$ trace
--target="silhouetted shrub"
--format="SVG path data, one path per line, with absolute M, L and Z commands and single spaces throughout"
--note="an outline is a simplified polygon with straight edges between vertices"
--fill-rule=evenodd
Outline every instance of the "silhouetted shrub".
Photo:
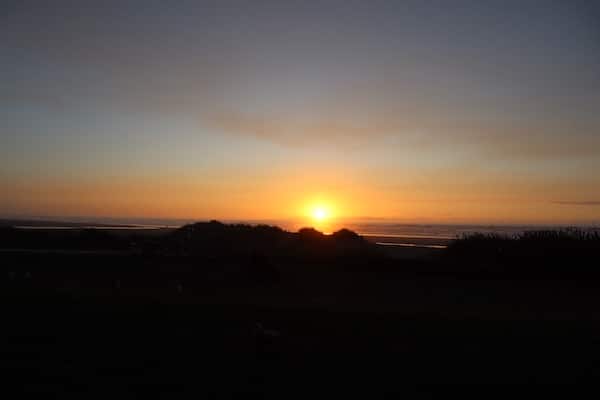
M 298 232 L 298 236 L 300 240 L 307 241 L 315 241 L 313 242 L 325 240 L 324 239 L 325 235 L 321 232 L 313 228 L 309 228 L 305 227 L 306 228 L 301 228 Z
M 264 225 L 255 226 L 240 224 L 228 225 L 215 221 L 204 223 L 197 223 L 185 226 L 177 230 L 164 241 L 165 251 L 185 255 L 204 256 L 222 258 L 240 258 L 244 259 L 253 254 L 261 254 L 269 257 L 284 258 L 294 258 L 337 257 L 352 253 L 354 256 L 364 250 L 370 245 L 357 234 L 347 229 L 340 230 L 332 235 L 326 235 L 312 228 L 302 228 L 296 233 L 291 233 L 276 227 Z
M 578 229 L 566 229 L 558 231 L 529 231 L 511 236 L 492 234 L 475 234 L 464 237 L 451 244 L 446 252 L 446 257 L 454 263 L 453 267 L 457 269 L 500 271 L 509 272 L 522 275 L 541 276 L 552 274 L 600 273 L 599 261 L 600 235 L 598 231 L 585 231 Z
M 356 242 L 364 242 L 364 239 L 356 233 L 352 231 L 345 228 L 335 232 L 331 235 L 333 239 L 337 241 Z

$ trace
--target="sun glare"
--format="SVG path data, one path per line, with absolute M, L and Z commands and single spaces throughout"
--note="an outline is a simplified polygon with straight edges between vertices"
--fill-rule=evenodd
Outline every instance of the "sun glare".
M 303 204 L 303 209 L 302 207 L 301 212 L 303 223 L 307 226 L 311 226 L 325 232 L 331 230 L 334 223 L 337 219 L 339 211 L 337 204 L 333 203 L 331 199 L 317 198 L 307 199 Z
M 325 220 L 328 216 L 328 212 L 324 207 L 318 206 L 320 207 L 315 207 L 312 212 L 312 215 L 314 220 L 319 222 Z

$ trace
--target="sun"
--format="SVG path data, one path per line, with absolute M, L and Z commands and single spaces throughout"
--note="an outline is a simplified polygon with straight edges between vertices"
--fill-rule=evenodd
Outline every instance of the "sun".
M 304 202 L 301 210 L 302 220 L 306 223 L 314 227 L 316 227 L 322 230 L 331 228 L 331 225 L 337 220 L 338 212 L 337 206 L 328 199 L 323 199 L 315 198 L 305 202 Z
M 329 214 L 328 210 L 324 207 L 320 206 L 316 206 L 312 211 L 312 216 L 315 221 L 319 222 L 323 221 L 328 218 Z

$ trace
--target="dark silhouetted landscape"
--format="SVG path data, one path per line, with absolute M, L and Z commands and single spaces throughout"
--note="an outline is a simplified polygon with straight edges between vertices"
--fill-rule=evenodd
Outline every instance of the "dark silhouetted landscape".
M 4 308 L 0 350 L 3 375 L 9 384 L 22 390 L 80 395 L 121 393 L 130 396 L 163 394 L 168 397 L 212 393 L 221 396 L 247 392 L 285 396 L 306 388 L 327 387 L 339 394 L 403 392 L 407 385 L 422 383 L 518 383 L 595 382 L 599 377 L 600 346 L 597 307 L 600 302 L 600 273 L 598 269 L 599 232 L 574 230 L 529 232 L 516 236 L 474 235 L 453 241 L 446 250 L 434 250 L 427 257 L 399 258 L 345 228 L 327 236 L 309 227 L 293 233 L 271 226 L 228 225 L 213 221 L 164 230 L 45 229 L 33 230 L 5 227 L 0 230 L 1 285 Z

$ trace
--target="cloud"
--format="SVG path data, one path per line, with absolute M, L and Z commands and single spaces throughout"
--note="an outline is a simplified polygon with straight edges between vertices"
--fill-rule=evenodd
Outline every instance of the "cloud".
M 368 123 L 354 119 L 339 119 L 322 117 L 288 118 L 277 116 L 259 116 L 233 112 L 219 112 L 208 116 L 205 121 L 208 125 L 230 134 L 252 137 L 282 145 L 301 147 L 328 143 L 339 145 L 343 147 L 353 147 L 363 145 L 369 142 L 387 137 L 394 133 L 409 127 L 393 121 L 380 120 Z
M 235 110 L 221 110 L 215 113 L 207 114 L 203 120 L 209 126 L 229 134 L 251 137 L 285 146 L 298 147 L 307 147 L 331 144 L 344 148 L 362 149 L 366 146 L 397 145 L 409 150 L 434 152 L 438 149 L 465 151 L 481 159 L 537 161 L 545 160 L 586 159 L 600 159 L 600 124 L 565 121 L 486 121 L 482 118 L 473 118 L 440 115 L 429 116 L 403 109 L 396 112 L 376 112 L 362 111 L 327 114 L 323 112 L 316 115 L 291 117 L 276 113 L 269 115 L 243 113 Z
M 586 201 L 554 201 L 553 204 L 563 205 L 578 206 L 600 206 L 600 200 L 588 200 Z

